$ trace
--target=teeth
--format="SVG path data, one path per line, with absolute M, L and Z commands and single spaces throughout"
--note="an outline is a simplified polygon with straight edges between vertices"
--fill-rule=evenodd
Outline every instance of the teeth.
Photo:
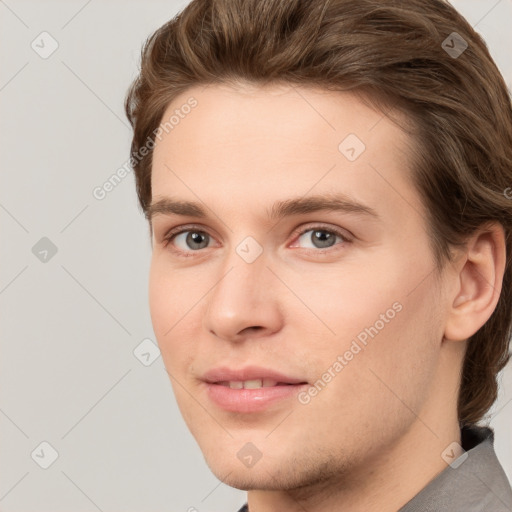
M 263 387 L 262 380 L 260 379 L 256 379 L 254 380 L 248 380 L 243 382 L 244 388 L 247 389 L 257 389 Z
M 271 387 L 276 385 L 277 381 L 270 379 L 264 378 L 266 379 L 258 379 L 243 381 L 237 381 L 221 382 L 222 385 L 227 386 L 232 389 L 258 389 L 264 387 Z

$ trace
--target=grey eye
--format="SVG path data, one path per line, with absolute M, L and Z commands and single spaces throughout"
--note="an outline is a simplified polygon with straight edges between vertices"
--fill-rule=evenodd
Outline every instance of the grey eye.
M 185 251 L 189 250 L 193 250 L 202 249 L 208 246 L 210 240 L 210 236 L 206 233 L 196 230 L 189 230 L 179 233 L 174 239 L 174 243 L 179 246 L 178 248 Z M 184 237 L 185 247 L 181 247 L 177 244 L 180 237 Z
M 311 229 L 306 231 L 300 235 L 299 240 L 303 239 L 307 242 L 309 242 L 314 245 L 305 248 L 319 248 L 319 249 L 331 247 L 335 244 L 337 235 L 334 233 L 326 229 Z

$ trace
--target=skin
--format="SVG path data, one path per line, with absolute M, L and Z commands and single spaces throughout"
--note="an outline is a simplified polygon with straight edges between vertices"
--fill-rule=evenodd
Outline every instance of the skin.
M 155 145 L 153 158 L 152 183 L 153 202 L 166 197 L 198 202 L 208 209 L 208 218 L 158 214 L 152 216 L 152 255 L 149 292 L 152 325 L 184 420 L 197 441 L 212 472 L 228 485 L 247 490 L 250 512 L 341 510 L 355 512 L 395 512 L 447 466 L 441 455 L 450 443 L 460 441 L 456 408 L 460 368 L 468 338 L 490 317 L 499 297 L 505 262 L 504 236 L 500 225 L 490 225 L 475 235 L 438 277 L 426 229 L 426 214 L 419 195 L 410 182 L 408 157 L 412 141 L 395 123 L 351 94 L 284 85 L 268 87 L 214 85 L 192 88 L 169 104 L 165 120 L 192 95 L 199 105 Z M 403 307 L 333 379 L 305 405 L 295 398 L 279 402 L 258 413 L 225 412 L 209 400 L 200 377 L 208 370 L 221 364 L 236 368 L 252 364 L 271 368 L 314 384 L 351 345 L 352 341 L 397 302 Z M 320 211 L 270 221 L 265 214 L 275 201 L 339 191 L 377 211 L 379 219 L 355 213 Z M 192 223 L 206 236 L 205 249 L 186 242 L 188 232 L 167 243 L 164 239 L 170 229 Z M 367 149 L 352 163 L 337 148 L 350 132 L 363 141 Z M 326 230 L 337 229 L 351 238 L 346 242 L 336 236 L 334 244 L 323 251 L 312 235 L 319 224 Z M 249 235 L 259 243 L 263 252 L 253 263 L 246 263 L 235 249 Z M 250 441 L 262 455 L 252 468 L 242 464 L 236 453 Z M 309 227 L 312 231 L 300 236 L 298 231 Z

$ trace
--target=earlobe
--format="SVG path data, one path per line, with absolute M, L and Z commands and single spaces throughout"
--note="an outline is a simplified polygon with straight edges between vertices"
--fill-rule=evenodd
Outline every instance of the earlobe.
M 500 295 L 506 260 L 506 251 L 504 229 L 499 223 L 492 223 L 482 228 L 469 239 L 463 254 L 457 266 L 458 272 L 455 276 L 451 303 L 445 326 L 444 338 L 454 341 L 466 340 L 478 331 L 486 322 L 495 310 Z

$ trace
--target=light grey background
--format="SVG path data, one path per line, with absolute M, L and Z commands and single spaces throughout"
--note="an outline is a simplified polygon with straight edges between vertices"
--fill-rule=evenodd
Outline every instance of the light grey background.
M 0 189 L 0 217 L 3 244 L 0 283 L 2 330 L 0 368 L 0 508 L 1 512 L 120 511 L 126 512 L 173 511 L 235 511 L 245 500 L 245 493 L 227 487 L 212 475 L 180 415 L 160 356 L 147 367 L 133 353 L 144 339 L 143 352 L 155 344 L 148 308 L 147 288 L 150 248 L 147 227 L 137 205 L 132 172 L 101 201 L 92 192 L 128 161 L 131 132 L 122 107 L 126 89 L 136 74 L 141 44 L 148 35 L 178 12 L 188 2 L 115 0 L 46 1 L 0 0 L 0 132 L 3 185 Z M 512 0 L 470 1 L 453 2 L 485 38 L 496 61 L 508 81 L 512 85 Z M 512 480 L 512 364 L 503 373 L 499 399 L 488 418 L 496 433 L 495 451 Z M 58 452 L 58 458 L 46 470 L 39 466 L 50 461 L 51 449 L 40 443 L 47 442 Z M 45 31 L 59 44 L 57 50 L 46 59 L 39 56 L 53 44 Z M 55 256 L 50 253 L 42 238 L 47 237 L 57 248 Z

